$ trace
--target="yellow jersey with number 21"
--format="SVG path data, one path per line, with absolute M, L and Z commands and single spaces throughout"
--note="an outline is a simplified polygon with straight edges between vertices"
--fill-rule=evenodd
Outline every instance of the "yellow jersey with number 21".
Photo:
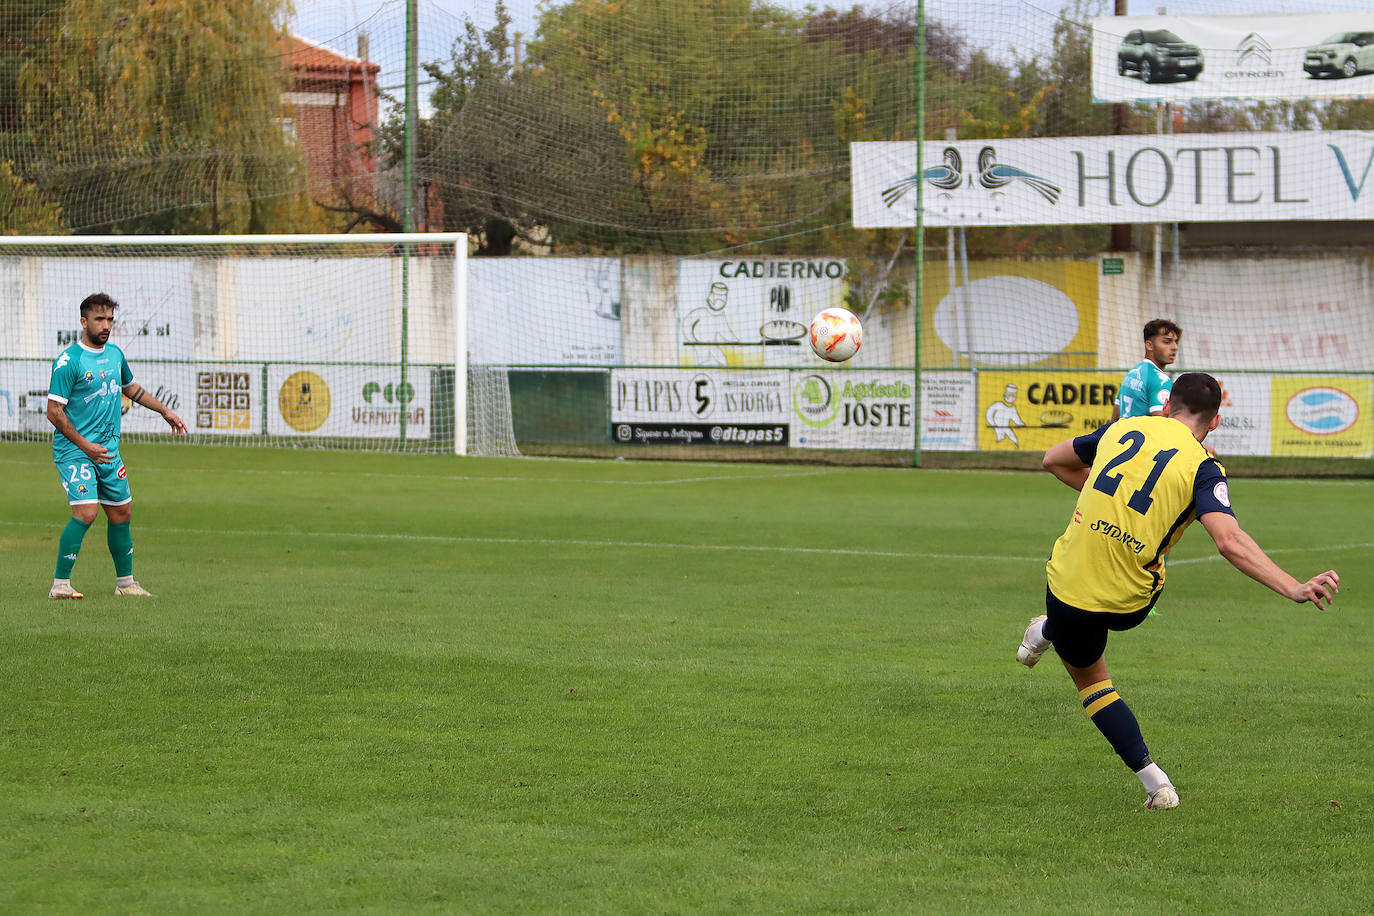
M 1122 419 L 1072 441 L 1077 456 L 1091 468 L 1066 531 L 1056 542 L 1047 565 L 1048 585 L 1055 597 L 1073 607 L 1092 612 L 1132 613 L 1147 607 L 1162 589 L 1165 577 L 1165 558 L 1193 520 L 1209 512 L 1232 513 L 1225 470 L 1209 455 L 1183 422 L 1162 415 Z

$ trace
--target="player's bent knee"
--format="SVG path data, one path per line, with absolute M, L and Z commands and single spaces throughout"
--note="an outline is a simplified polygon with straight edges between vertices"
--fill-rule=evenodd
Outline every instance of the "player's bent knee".
M 97 504 L 87 504 L 71 505 L 72 516 L 84 524 L 90 525 L 95 521 L 98 515 L 99 509 Z

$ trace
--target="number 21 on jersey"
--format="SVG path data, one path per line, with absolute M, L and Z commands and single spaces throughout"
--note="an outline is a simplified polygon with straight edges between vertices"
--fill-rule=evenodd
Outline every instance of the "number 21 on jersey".
M 1097 475 L 1092 484 L 1094 489 L 1109 496 L 1115 495 L 1123 480 L 1123 473 L 1114 473 L 1118 467 L 1135 457 L 1145 444 L 1145 435 L 1137 430 L 1129 430 L 1121 436 L 1119 442 L 1126 445 L 1125 449 L 1107 463 Z M 1129 508 L 1142 515 L 1146 514 L 1153 503 L 1152 493 L 1169 461 L 1178 453 L 1178 448 L 1157 451 L 1153 457 L 1153 467 L 1141 487 L 1133 493 L 1127 503 Z

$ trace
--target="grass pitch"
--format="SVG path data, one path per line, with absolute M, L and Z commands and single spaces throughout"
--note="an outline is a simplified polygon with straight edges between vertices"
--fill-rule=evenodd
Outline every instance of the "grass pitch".
M 1237 480 L 1232 487 L 1242 525 L 1301 578 L 1335 566 L 1345 590 L 1328 613 L 1285 602 L 1219 561 L 1199 525 L 1173 559 L 1159 615 L 1109 645 L 1113 677 L 1184 800 L 1178 811 L 1144 812 L 1144 792 L 1092 726 L 1053 655 L 1031 672 L 1013 661 L 1021 629 L 1043 607 L 1043 559 L 1070 514 L 1074 495 L 1047 475 L 640 462 L 514 461 L 128 445 L 138 577 L 157 599 L 116 599 L 102 520 L 89 532 L 73 579 L 85 602 L 45 599 L 66 510 L 46 444 L 0 444 L 0 635 L 5 649 L 0 731 L 0 909 L 99 912 L 1064 912 L 1365 911 L 1374 895 L 1374 778 L 1369 767 L 1374 648 L 1368 568 L 1370 483 Z

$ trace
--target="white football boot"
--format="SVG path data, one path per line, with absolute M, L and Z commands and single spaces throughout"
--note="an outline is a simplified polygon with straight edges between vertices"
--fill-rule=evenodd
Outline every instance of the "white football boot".
M 49 598 L 54 600 L 67 599 L 76 600 L 83 599 L 84 595 L 76 590 L 69 584 L 53 585 L 49 593 Z
M 1052 644 L 1040 635 L 1042 624 L 1046 619 L 1046 615 L 1041 615 L 1032 619 L 1024 634 L 1017 652 L 1017 661 L 1029 668 L 1035 666 Z
M 1180 800 L 1175 788 L 1171 785 L 1166 784 L 1149 795 L 1144 805 L 1146 809 L 1172 809 L 1179 806 Z
M 136 581 L 124 586 L 116 585 L 114 593 L 117 596 L 153 597 L 151 593 L 146 590 Z

